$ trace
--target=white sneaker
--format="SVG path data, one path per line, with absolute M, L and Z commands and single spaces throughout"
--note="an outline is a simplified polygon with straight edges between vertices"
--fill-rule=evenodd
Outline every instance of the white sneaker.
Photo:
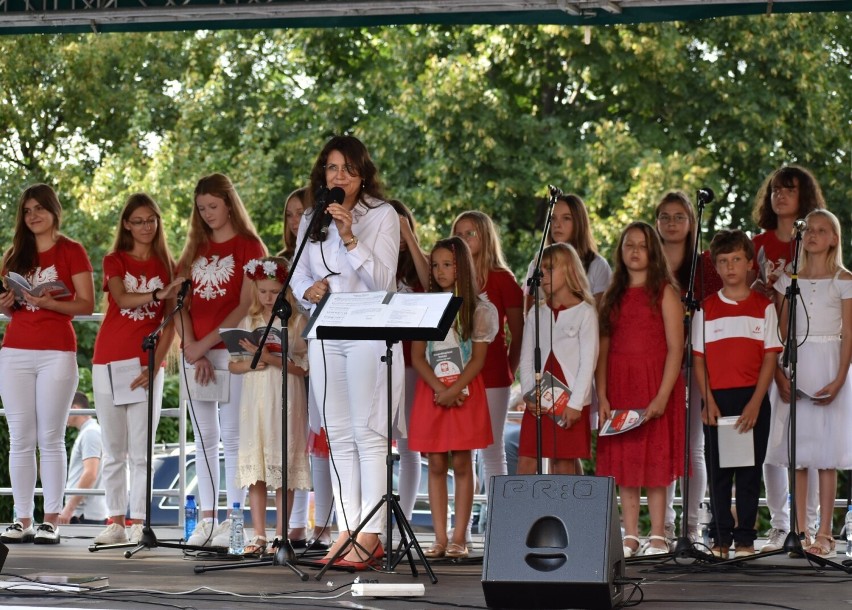
M 213 537 L 213 525 L 212 521 L 207 521 L 203 520 L 198 522 L 192 534 L 187 541 L 187 544 L 191 546 L 211 546 L 211 542 Z
M 33 541 L 36 544 L 59 544 L 60 538 L 58 527 L 48 522 L 43 522 L 37 529 Z
M 0 541 L 4 543 L 17 543 L 32 542 L 36 533 L 31 525 L 25 528 L 20 521 L 17 521 L 8 527 L 0 536 Z
M 677 539 L 674 523 L 666 523 L 664 527 L 664 535 L 667 541 L 668 546 L 672 547 Z
M 787 535 L 786 531 L 775 528 L 771 528 L 767 533 L 767 540 L 760 549 L 761 553 L 781 550 L 784 546 L 785 540 Z
M 231 519 L 226 519 L 215 528 L 210 546 L 224 548 L 229 548 L 230 544 L 231 528 Z
M 116 523 L 110 523 L 94 540 L 94 544 L 99 545 L 117 544 L 126 543 L 128 539 L 123 525 Z
M 143 523 L 135 523 L 130 526 L 127 536 L 130 542 L 138 544 L 140 542 L 143 532 Z

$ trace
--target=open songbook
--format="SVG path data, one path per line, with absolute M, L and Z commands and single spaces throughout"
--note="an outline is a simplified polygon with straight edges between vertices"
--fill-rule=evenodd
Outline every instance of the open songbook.
M 259 327 L 253 330 L 248 330 L 237 328 L 220 328 L 219 333 L 229 352 L 233 356 L 253 356 L 254 351 L 250 352 L 242 348 L 240 344 L 241 340 L 246 339 L 255 345 L 259 344 L 266 327 Z M 280 351 L 282 343 L 281 329 L 273 326 L 270 330 L 266 344 L 271 351 Z M 278 346 L 277 348 L 271 346 Z
M 71 293 L 65 283 L 59 280 L 46 281 L 33 287 L 28 280 L 19 274 L 10 271 L 6 277 L 5 277 L 8 289 L 14 293 L 18 303 L 25 303 L 24 292 L 28 292 L 32 295 L 40 297 L 49 291 L 54 299 L 69 296 Z

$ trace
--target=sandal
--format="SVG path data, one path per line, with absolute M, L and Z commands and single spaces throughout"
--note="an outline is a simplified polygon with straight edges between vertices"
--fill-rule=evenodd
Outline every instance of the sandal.
M 636 536 L 632 535 L 623 535 L 623 552 L 625 559 L 632 557 L 638 553 L 640 548 L 641 543 L 640 539 Z M 637 545 L 635 549 L 624 543 L 627 541 L 634 541 Z
M 445 555 L 446 557 L 456 559 L 460 559 L 467 558 L 469 554 L 469 550 L 465 545 L 461 545 L 456 543 L 450 543 L 446 548 Z
M 431 559 L 444 557 L 446 553 L 446 547 L 438 542 L 432 544 L 432 546 L 424 552 L 424 556 Z
M 644 556 L 649 556 L 667 554 L 669 551 L 668 539 L 664 536 L 654 535 L 649 535 L 647 544 L 646 544 L 641 554 Z M 665 544 L 665 548 L 656 547 L 651 545 L 651 541 L 658 541 Z
M 243 556 L 250 558 L 258 558 L 262 556 L 267 547 L 267 539 L 263 536 L 253 536 L 244 547 Z
M 814 541 L 806 550 L 807 553 L 823 557 L 830 556 L 835 554 L 836 542 L 833 536 L 829 534 L 816 534 Z

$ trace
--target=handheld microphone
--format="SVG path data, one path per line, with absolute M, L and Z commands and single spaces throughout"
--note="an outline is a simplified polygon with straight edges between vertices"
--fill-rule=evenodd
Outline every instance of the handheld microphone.
M 801 233 L 807 229 L 807 224 L 806 220 L 802 219 L 801 219 L 794 221 L 794 224 L 796 231 Z
M 713 201 L 715 195 L 712 189 L 706 187 L 698 190 L 697 193 L 698 201 L 704 204 L 708 204 Z
M 340 187 L 333 187 L 327 194 L 324 205 L 321 209 L 321 211 L 324 215 L 321 220 L 321 226 L 320 233 L 323 235 L 327 235 L 329 226 L 333 218 L 326 210 L 329 204 L 334 203 L 342 203 L 345 198 L 345 191 Z
M 548 185 L 549 192 L 551 197 L 554 198 L 558 197 L 563 196 L 563 191 L 557 187 L 552 185 Z
M 183 303 L 191 286 L 191 279 L 186 279 L 182 284 L 177 297 L 177 307 L 179 308 L 183 306 Z

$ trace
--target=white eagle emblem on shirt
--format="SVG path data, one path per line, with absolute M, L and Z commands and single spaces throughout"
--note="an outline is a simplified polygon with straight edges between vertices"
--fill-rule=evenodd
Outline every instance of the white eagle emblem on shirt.
M 192 277 L 194 285 L 193 293 L 205 300 L 212 300 L 227 295 L 227 290 L 221 286 L 226 283 L 233 277 L 235 270 L 235 262 L 232 254 L 221 258 L 217 255 L 213 255 L 209 260 L 205 257 L 198 257 L 192 267 Z
M 143 275 L 138 278 L 130 273 L 126 271 L 123 281 L 124 288 L 129 293 L 149 293 L 156 290 L 164 288 L 163 282 L 158 275 L 149 280 Z M 153 318 L 157 315 L 155 303 L 147 303 L 143 305 L 135 308 L 121 308 L 120 314 L 129 318 L 135 321 L 140 321 L 146 318 Z
M 55 266 L 52 265 L 44 269 L 37 267 L 35 271 L 27 278 L 31 286 L 34 288 L 42 284 L 59 280 L 58 273 Z M 38 307 L 28 302 L 26 302 L 24 306 L 29 311 L 38 311 Z

